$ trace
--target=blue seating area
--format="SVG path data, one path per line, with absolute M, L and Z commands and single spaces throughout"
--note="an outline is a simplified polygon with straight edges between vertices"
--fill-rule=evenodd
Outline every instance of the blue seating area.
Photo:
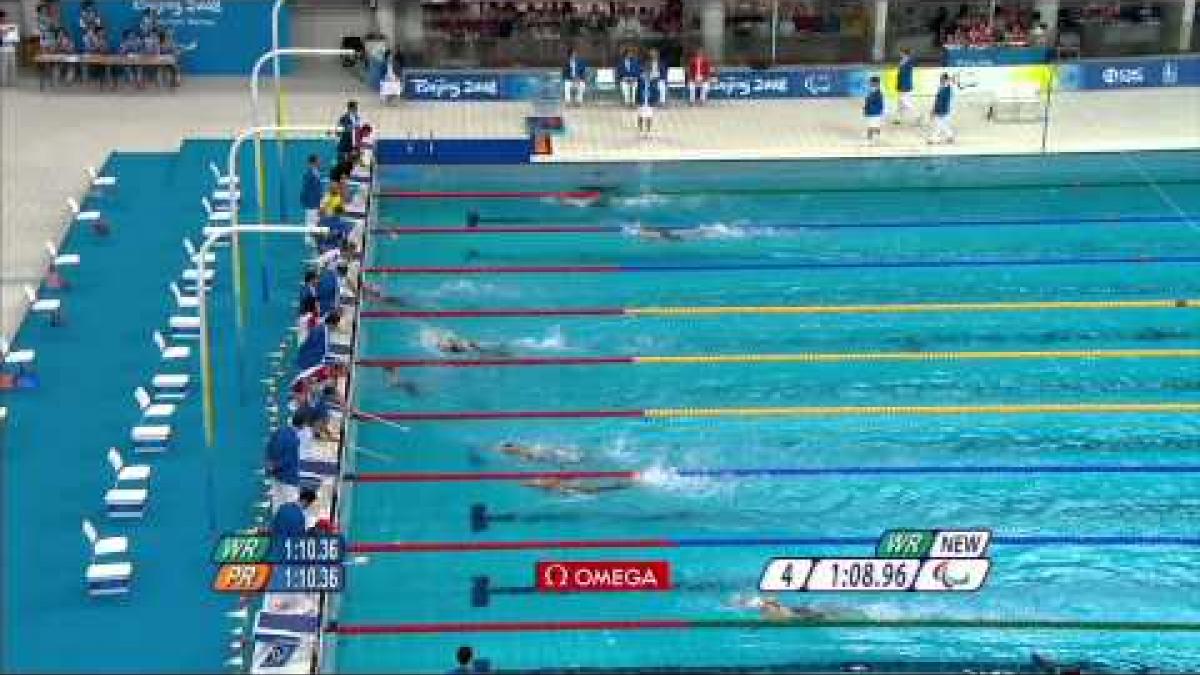
M 244 236 L 247 320 L 242 340 L 236 339 L 230 248 L 217 249 L 209 303 L 218 422 L 216 442 L 210 450 L 204 442 L 194 307 L 181 307 L 170 286 L 187 298 L 198 281 L 183 274 L 192 266 L 183 238 L 199 247 L 208 218 L 200 202 L 219 188 L 209 163 L 225 164 L 228 142 L 193 140 L 173 153 L 115 153 L 81 191 L 77 214 L 64 209 L 64 220 L 73 222 L 51 257 L 79 256 L 33 291 L 43 308 L 29 312 L 8 354 L 36 351 L 36 362 L 3 364 L 17 388 L 0 391 L 0 407 L 4 407 L 3 544 L 9 553 L 3 574 L 4 671 L 215 671 L 229 658 L 232 623 L 222 615 L 237 606 L 237 598 L 213 594 L 212 546 L 221 532 L 254 525 L 255 504 L 262 501 L 262 447 L 267 430 L 261 380 L 271 375 L 267 354 L 277 349 L 290 327 L 305 248 L 299 238 Z M 291 175 L 268 182 L 268 220 L 299 223 L 298 182 L 304 156 L 327 146 L 290 141 L 285 149 Z M 240 164 L 245 174 L 243 220 L 257 220 L 251 150 L 248 146 Z M 135 440 L 134 427 L 151 427 Z M 153 338 L 159 331 L 169 354 Z M 169 435 L 152 431 L 168 425 Z

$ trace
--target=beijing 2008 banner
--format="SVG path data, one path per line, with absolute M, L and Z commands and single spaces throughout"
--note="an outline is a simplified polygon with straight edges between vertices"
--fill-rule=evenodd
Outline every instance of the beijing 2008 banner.
M 439 101 L 506 101 L 537 100 L 548 95 L 556 98 L 562 95 L 561 75 L 548 71 L 492 71 L 408 70 L 403 75 L 405 97 L 410 100 Z
M 107 29 L 111 48 L 116 48 L 125 29 L 138 27 L 142 14 L 147 10 L 157 12 L 159 25 L 170 28 L 181 53 L 181 63 L 184 74 L 227 75 L 248 76 L 258 56 L 272 48 L 271 23 L 272 2 L 268 0 L 97 0 L 96 7 Z M 70 30 L 78 43 L 80 39 L 79 30 L 80 0 L 63 2 L 62 18 L 64 26 Z M 289 46 L 289 16 L 286 2 L 280 14 L 280 46 Z M 289 72 L 291 64 L 285 59 L 281 62 L 284 72 Z
M 1058 87 L 1068 90 L 1095 90 L 1158 87 L 1200 86 L 1200 57 L 1185 56 L 1102 60 L 1094 60 L 1058 66 Z

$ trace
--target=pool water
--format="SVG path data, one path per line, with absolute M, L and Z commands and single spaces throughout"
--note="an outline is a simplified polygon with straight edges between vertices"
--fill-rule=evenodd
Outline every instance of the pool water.
M 365 277 L 397 301 L 368 303 L 367 310 L 572 310 L 561 315 L 368 317 L 361 320 L 359 359 L 421 361 L 391 373 L 376 362 L 355 369 L 355 408 L 370 414 L 520 411 L 633 412 L 634 416 L 384 422 L 365 418 L 351 432 L 356 472 L 638 471 L 644 477 L 633 488 L 594 495 L 560 495 L 506 480 L 352 484 L 347 526 L 351 542 L 505 542 L 563 540 L 705 539 L 738 542 L 659 549 L 468 551 L 367 554 L 350 567 L 339 621 L 366 624 L 758 618 L 735 599 L 754 594 L 763 564 L 774 555 L 870 555 L 870 544 L 771 545 L 753 539 L 825 537 L 870 541 L 889 528 L 986 528 L 1016 541 L 994 545 L 988 584 L 973 594 L 795 594 L 787 603 L 886 620 L 911 618 L 1200 622 L 1200 547 L 1194 538 L 1200 509 L 1200 425 L 1194 412 L 899 414 L 641 417 L 645 409 L 1156 403 L 1187 404 L 1200 401 L 1199 309 L 1170 304 L 1200 296 L 1200 155 L 1194 152 L 1054 157 L 996 157 L 916 160 L 382 169 L 382 188 L 415 191 L 603 190 L 602 199 L 381 198 Z M 1200 669 L 1200 641 L 1194 632 L 981 629 L 791 628 L 744 626 L 708 629 L 475 632 L 338 637 L 333 654 L 341 671 L 446 671 L 459 644 L 469 644 L 497 670 L 692 667 L 754 669 L 943 663 L 1028 668 L 1032 654 L 1109 669 Z M 677 590 L 658 594 L 540 594 L 531 591 L 536 560 L 670 560 Z M 595 314 L 597 309 L 1167 300 L 1159 307 L 987 309 L 868 313 Z M 425 362 L 481 357 L 438 353 L 436 335 L 448 331 L 527 364 L 439 368 Z M 819 362 L 593 362 L 592 357 L 823 354 Z M 494 450 L 503 441 L 558 450 L 557 460 L 521 461 Z M 825 469 L 829 472 L 682 476 L 696 470 Z M 937 359 L 856 361 L 860 353 L 940 354 Z M 640 236 L 647 227 L 670 228 L 681 241 Z M 483 575 L 495 590 L 481 603 L 471 587 Z M 980 352 L 1011 354 L 1009 358 L 966 358 Z M 1019 537 L 1081 538 L 1072 544 Z M 1088 543 L 1098 536 L 1127 538 L 1119 543 Z M 472 211 L 480 230 L 464 228 Z

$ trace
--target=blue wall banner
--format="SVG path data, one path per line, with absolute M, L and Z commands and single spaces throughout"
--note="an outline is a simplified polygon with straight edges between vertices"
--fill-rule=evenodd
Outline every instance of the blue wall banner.
M 717 79 L 710 91 L 710 96 L 715 99 L 819 98 L 848 96 L 862 85 L 857 81 L 862 78 L 862 69 L 830 68 L 812 68 L 784 69 L 761 70 L 739 69 L 718 69 Z
M 1050 50 L 1045 47 L 987 47 L 983 48 L 969 47 L 948 47 L 944 50 L 943 65 L 950 67 L 970 67 L 1020 65 L 1034 65 L 1048 63 L 1050 59 Z
M 557 73 L 533 71 L 405 71 L 403 78 L 405 97 L 410 100 L 439 101 L 509 101 L 534 100 L 549 94 L 556 98 L 562 93 L 561 78 Z
M 181 51 L 181 63 L 184 74 L 222 75 L 248 75 L 254 63 L 261 54 L 271 49 L 271 12 L 273 3 L 269 0 L 97 0 L 96 6 L 107 29 L 111 48 L 117 48 L 124 29 L 137 28 L 142 13 L 147 9 L 158 11 L 160 25 L 170 28 Z M 69 0 L 63 3 L 62 20 L 78 43 L 81 39 L 79 28 L 80 0 Z M 280 18 L 280 46 L 289 46 L 290 20 L 288 5 L 284 3 Z M 281 61 L 285 73 L 292 69 L 287 58 Z M 271 73 L 269 65 L 264 74 Z
M 1200 86 L 1200 57 L 1186 56 L 1182 57 L 1165 57 L 1085 61 L 1058 66 L 1059 87 L 1068 90 L 1095 90 L 1152 87 Z

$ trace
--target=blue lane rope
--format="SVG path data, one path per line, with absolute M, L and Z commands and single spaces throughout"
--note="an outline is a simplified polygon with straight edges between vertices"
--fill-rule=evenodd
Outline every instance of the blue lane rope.
M 647 264 L 620 264 L 615 267 L 620 271 L 637 272 L 647 272 L 792 270 L 955 268 L 973 267 L 1030 266 L 1075 266 L 1117 264 L 1189 264 L 1200 263 L 1200 256 L 1183 256 L 1062 257 L 1034 258 L 969 258 L 938 260 L 867 261 L 771 263 L 748 262 L 740 263 L 689 264 L 677 263 Z

